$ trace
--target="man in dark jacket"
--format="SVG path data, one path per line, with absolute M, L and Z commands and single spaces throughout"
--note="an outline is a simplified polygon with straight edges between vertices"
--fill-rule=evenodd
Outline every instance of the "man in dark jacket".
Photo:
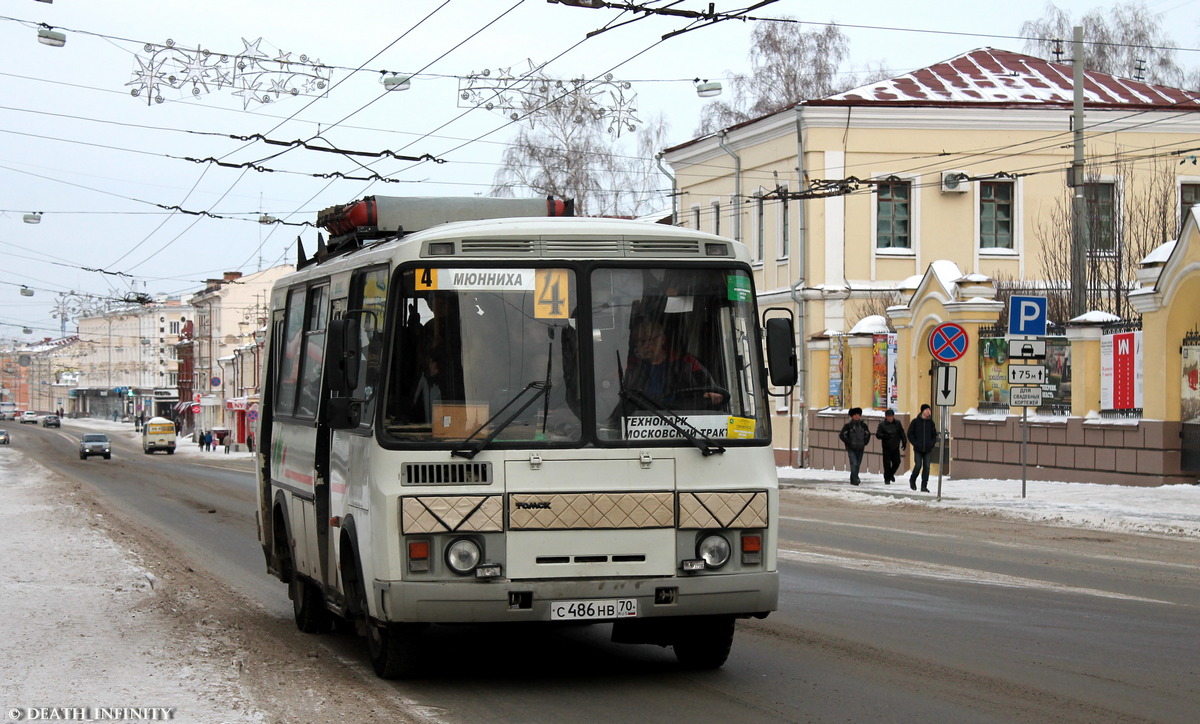
M 901 451 L 907 447 L 904 428 L 900 422 L 895 419 L 893 409 L 886 409 L 884 421 L 880 422 L 875 433 L 876 437 L 881 440 L 884 481 L 886 485 L 895 481 L 895 474 L 901 464 Z
M 851 419 L 844 425 L 839 434 L 839 438 L 845 446 L 848 454 L 850 471 L 850 484 L 856 486 L 860 484 L 859 472 L 865 448 L 870 438 L 871 434 L 867 425 L 861 418 L 862 408 L 855 407 L 849 411 Z
M 938 433 L 935 424 L 932 419 L 932 412 L 929 404 L 922 404 L 919 416 L 910 423 L 907 433 L 908 441 L 914 451 L 914 462 L 910 479 L 910 488 L 916 491 L 916 482 L 918 473 L 921 477 L 921 492 L 928 492 L 928 481 L 930 472 L 931 454 L 937 442 Z

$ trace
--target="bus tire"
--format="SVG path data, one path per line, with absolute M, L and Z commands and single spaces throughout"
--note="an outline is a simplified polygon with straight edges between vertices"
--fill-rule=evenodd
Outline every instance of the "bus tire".
M 396 623 L 381 624 L 368 620 L 366 637 L 370 661 L 377 676 L 384 679 L 410 678 L 416 673 L 419 659 L 417 644 L 419 637 L 419 627 L 410 624 Z
M 719 668 L 725 663 L 731 650 L 736 620 L 730 616 L 704 616 L 691 620 L 685 619 L 680 621 L 673 647 L 678 662 L 685 668 L 693 670 L 707 670 Z
M 330 618 L 324 603 L 323 595 L 316 585 L 294 573 L 289 588 L 289 592 L 293 605 L 294 618 L 298 629 L 305 633 L 323 633 L 329 629 Z

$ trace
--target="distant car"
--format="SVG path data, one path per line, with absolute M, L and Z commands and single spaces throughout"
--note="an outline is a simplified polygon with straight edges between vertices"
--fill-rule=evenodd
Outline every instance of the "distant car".
M 10 444 L 10 437 L 9 433 L 5 430 L 0 430 L 0 444 Z
M 19 422 L 23 424 L 31 423 L 36 425 L 39 419 L 36 411 L 30 411 L 22 411 Z
M 101 455 L 106 459 L 111 459 L 111 450 L 109 438 L 104 433 L 87 433 L 82 436 L 79 448 L 79 455 L 81 460 L 86 459 L 93 455 Z
M 61 423 L 60 418 L 53 413 L 42 418 L 42 427 L 52 427 L 61 428 Z

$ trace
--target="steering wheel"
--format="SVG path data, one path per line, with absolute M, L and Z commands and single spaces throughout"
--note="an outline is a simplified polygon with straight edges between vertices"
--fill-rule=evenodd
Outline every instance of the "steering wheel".
M 709 386 L 699 386 L 679 389 L 674 392 L 672 396 L 679 398 L 692 398 L 698 400 L 702 400 L 711 407 L 718 408 L 724 405 L 730 400 L 731 396 L 728 390 L 722 387 L 713 385 Z M 709 393 L 714 393 L 719 394 L 722 398 L 719 403 L 713 403 L 711 399 L 704 396 Z

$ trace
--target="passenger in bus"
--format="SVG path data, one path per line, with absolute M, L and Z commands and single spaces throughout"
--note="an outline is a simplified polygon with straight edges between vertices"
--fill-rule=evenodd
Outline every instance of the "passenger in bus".
M 670 409 L 702 405 L 718 409 L 725 401 L 725 396 L 716 390 L 716 383 L 706 368 L 693 355 L 674 349 L 669 342 L 663 324 L 654 320 L 645 320 L 634 325 L 629 362 L 624 375 L 623 385 L 625 389 L 637 391 L 654 402 Z

